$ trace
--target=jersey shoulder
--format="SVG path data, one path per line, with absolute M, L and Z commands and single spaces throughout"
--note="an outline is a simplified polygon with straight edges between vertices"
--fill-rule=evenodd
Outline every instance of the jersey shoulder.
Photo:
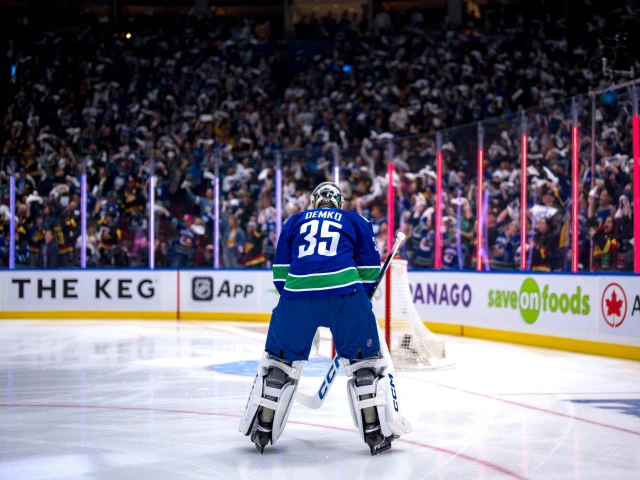
M 309 210 L 305 210 L 305 211 L 298 212 L 290 216 L 287 220 L 287 222 L 291 221 L 294 222 L 303 216 Z M 273 220 L 274 222 L 276 221 L 274 220 Z
M 366 218 L 357 212 L 353 211 L 343 210 L 340 212 L 344 212 L 349 219 L 355 224 L 357 224 L 364 227 L 365 228 L 370 228 L 371 222 Z
M 284 224 L 288 227 L 292 226 L 303 217 L 306 212 L 307 211 L 303 211 L 294 214 L 287 219 Z M 271 222 L 267 222 L 270 223 L 274 223 L 275 225 L 275 221 Z

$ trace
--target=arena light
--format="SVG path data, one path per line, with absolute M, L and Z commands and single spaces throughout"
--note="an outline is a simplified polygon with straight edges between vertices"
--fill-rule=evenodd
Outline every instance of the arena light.
M 634 210 L 632 213 L 633 217 L 634 233 L 634 272 L 640 275 L 640 245 L 637 244 L 640 240 L 640 121 L 638 109 L 638 89 L 634 85 L 633 92 L 633 106 L 632 129 L 633 155 L 633 200 Z
M 527 254 L 527 270 L 531 270 L 532 264 L 533 252 L 533 248 L 529 248 Z M 533 214 L 532 216 L 531 223 L 530 236 L 533 240 L 535 234 L 536 220 L 535 216 Z M 533 196 L 533 205 L 537 205 L 537 194 L 534 189 Z M 521 255 L 525 255 L 524 254 L 521 250 Z M 529 246 L 531 247 L 531 243 L 530 245 L 528 241 Z
M 477 163 L 477 234 L 476 257 L 476 271 L 482 271 L 483 234 L 483 211 L 484 189 L 484 161 L 483 138 L 484 132 L 482 126 L 478 124 L 478 140 Z
M 520 226 L 521 244 L 520 267 L 521 270 L 526 270 L 527 264 L 526 251 L 525 247 L 527 238 L 526 225 L 526 220 L 528 200 L 528 193 L 527 172 L 528 164 L 527 160 L 528 140 L 527 135 L 523 133 L 521 140 L 521 193 Z
M 435 269 L 440 270 L 442 266 L 442 153 L 439 147 L 436 157 L 436 168 L 437 172 L 436 185 L 436 208 L 435 239 Z
M 339 154 L 339 149 L 337 144 L 333 142 L 332 148 L 333 162 L 334 160 L 333 169 L 334 183 L 338 185 L 340 185 L 340 177 Z
M 578 272 L 578 248 L 579 244 L 578 237 L 578 229 L 579 221 L 578 216 L 579 212 L 578 203 L 579 177 L 578 173 L 579 159 L 579 145 L 578 141 L 579 135 L 578 126 L 574 125 L 572 128 L 572 204 L 571 223 L 572 233 L 571 248 L 572 256 L 571 261 L 573 274 Z
M 15 177 L 10 175 L 9 190 L 10 199 L 9 212 L 10 216 L 9 249 L 9 269 L 15 269 L 15 225 L 16 203 L 15 205 L 16 194 Z
M 214 252 L 214 269 L 219 269 L 220 245 L 220 224 L 219 220 L 220 212 L 220 202 L 219 179 L 217 174 L 216 174 L 213 181 L 214 197 L 214 230 L 213 234 Z M 217 167 L 216 170 L 217 173 Z
M 461 233 L 462 229 L 461 222 L 461 216 L 462 218 L 461 209 L 462 203 L 461 190 L 459 187 L 457 190 L 457 230 L 456 234 L 457 250 L 459 271 L 464 269 L 462 248 Z
M 483 203 L 482 223 L 483 229 L 483 238 L 484 244 L 482 250 L 482 255 L 484 262 L 485 269 L 487 272 L 491 270 L 490 267 L 490 263 L 488 254 L 489 250 L 488 237 L 488 223 L 487 221 L 489 205 L 490 205 L 489 198 L 489 191 L 485 190 L 484 194 Z
M 81 176 L 81 212 L 80 216 L 81 226 L 81 246 L 80 265 L 82 269 L 86 269 L 86 250 L 87 228 L 87 187 L 86 166 L 86 162 L 83 162 L 83 172 Z
M 149 253 L 149 268 L 154 270 L 155 266 L 155 210 L 154 212 L 155 204 L 155 187 L 156 181 L 155 170 L 153 168 L 149 183 L 149 190 L 148 194 L 149 198 L 149 247 L 148 245 Z
M 276 244 L 278 240 L 281 232 L 282 226 L 282 219 L 283 215 L 282 208 L 282 170 L 279 160 L 275 173 L 275 191 L 276 227 Z

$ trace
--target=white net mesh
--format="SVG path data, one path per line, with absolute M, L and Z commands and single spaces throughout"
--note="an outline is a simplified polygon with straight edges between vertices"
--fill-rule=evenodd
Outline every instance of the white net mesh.
M 390 321 L 391 337 L 391 347 L 390 352 L 396 368 L 410 369 L 435 368 L 453 365 L 453 362 L 445 360 L 445 342 L 430 331 L 423 323 L 413 302 L 409 284 L 407 265 L 406 260 L 393 260 L 391 266 L 391 318 L 386 319 L 387 325 Z

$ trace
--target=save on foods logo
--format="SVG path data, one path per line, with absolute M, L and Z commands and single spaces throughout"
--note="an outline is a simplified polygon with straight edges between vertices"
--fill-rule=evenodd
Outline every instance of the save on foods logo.
M 526 278 L 520 287 L 519 291 L 493 289 L 488 291 L 488 308 L 497 308 L 518 310 L 523 320 L 527 323 L 532 324 L 537 320 L 541 312 L 545 312 L 587 316 L 591 311 L 589 295 L 584 295 L 580 286 L 576 287 L 575 291 L 567 293 L 551 290 L 550 286 L 546 284 L 541 289 L 536 280 L 532 278 Z
M 604 289 L 601 300 L 601 310 L 603 318 L 608 325 L 613 328 L 621 326 L 627 316 L 628 306 L 626 293 L 623 288 L 617 283 L 611 283 Z

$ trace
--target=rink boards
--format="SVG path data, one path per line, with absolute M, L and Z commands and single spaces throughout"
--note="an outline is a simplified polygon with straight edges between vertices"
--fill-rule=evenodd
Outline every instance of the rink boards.
M 640 276 L 574 275 L 455 272 L 409 272 L 411 296 L 421 318 L 435 332 L 640 360 Z M 233 320 L 267 321 L 278 300 L 278 294 L 271 281 L 271 272 L 263 270 L 125 270 L 21 270 L 0 272 L 0 318 L 9 319 L 75 318 Z M 384 293 L 381 288 L 373 302 L 377 317 L 382 318 L 384 310 Z

